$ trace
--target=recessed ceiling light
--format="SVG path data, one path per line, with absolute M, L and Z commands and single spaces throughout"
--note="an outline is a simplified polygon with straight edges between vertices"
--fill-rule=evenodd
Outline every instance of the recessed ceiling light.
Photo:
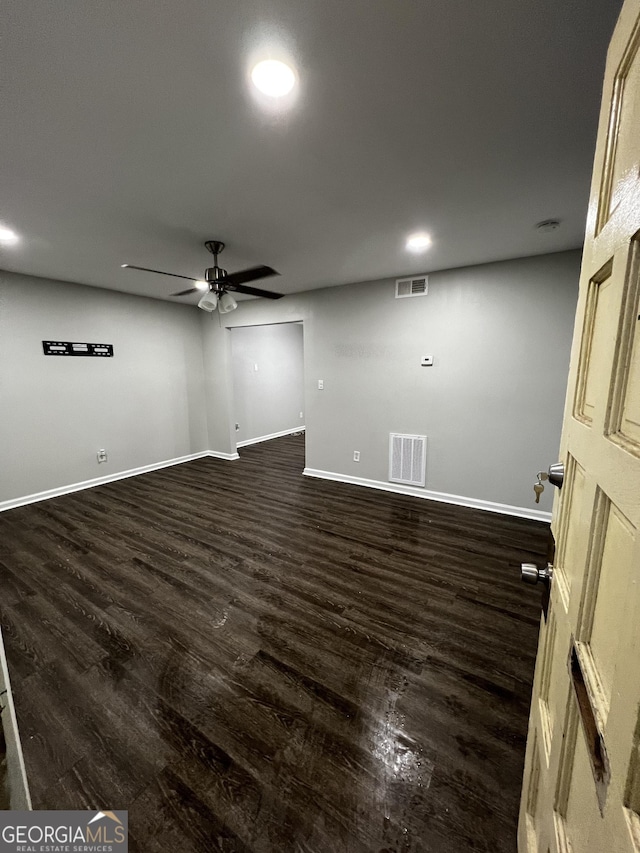
M 268 96 L 276 98 L 282 97 L 290 93 L 296 82 L 295 74 L 292 68 L 280 60 L 263 60 L 255 65 L 251 73 L 251 78 L 253 83 L 259 91 Z
M 406 242 L 406 249 L 411 252 L 416 253 L 420 253 L 426 251 L 431 245 L 431 237 L 427 234 L 423 232 L 418 232 L 409 236 Z
M 3 226 L 0 226 L 0 244 L 7 246 L 14 245 L 19 242 L 19 236 L 12 230 Z
M 200 280 L 195 282 L 195 287 L 200 290 L 208 290 L 209 286 L 207 282 L 202 280 Z

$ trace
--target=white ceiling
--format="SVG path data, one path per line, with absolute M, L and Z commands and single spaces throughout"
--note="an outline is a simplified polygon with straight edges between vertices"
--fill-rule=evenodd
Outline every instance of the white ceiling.
M 174 0 L 2 0 L 0 222 L 23 235 L 18 247 L 1 249 L 0 268 L 164 298 L 182 286 L 178 280 L 119 268 L 125 262 L 200 277 L 212 258 L 201 245 L 211 237 L 227 242 L 222 264 L 229 270 L 266 263 L 283 273 L 263 286 L 288 292 L 568 249 L 582 244 L 605 52 L 620 4 L 611 0 Z M 289 110 L 265 111 L 246 85 L 251 63 L 268 55 L 290 60 L 299 73 L 298 97 Z M 431 232 L 434 246 L 423 256 L 411 256 L 403 249 L 406 235 L 417 228 Z M 535 223 L 551 217 L 562 220 L 561 228 L 549 235 L 536 232 Z

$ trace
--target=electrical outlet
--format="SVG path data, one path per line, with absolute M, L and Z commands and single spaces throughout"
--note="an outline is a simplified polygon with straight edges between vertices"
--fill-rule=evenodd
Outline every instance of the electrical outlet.
M 105 462 L 107 462 L 108 457 L 107 455 L 107 451 L 104 449 L 100 449 L 97 453 L 97 460 L 99 464 Z
M 360 460 L 360 452 L 356 450 L 353 454 L 353 459 L 355 462 L 359 462 Z
M 322 379 L 318 379 L 318 390 L 323 390 L 324 388 L 324 382 Z
M 300 410 L 299 415 L 300 419 L 304 418 L 303 417 L 303 412 L 301 411 Z

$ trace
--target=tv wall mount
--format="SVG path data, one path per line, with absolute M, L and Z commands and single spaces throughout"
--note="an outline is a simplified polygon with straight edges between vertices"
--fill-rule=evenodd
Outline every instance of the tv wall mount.
M 113 357 L 113 344 L 69 342 L 55 341 L 42 341 L 44 355 L 55 356 L 74 356 L 97 357 Z

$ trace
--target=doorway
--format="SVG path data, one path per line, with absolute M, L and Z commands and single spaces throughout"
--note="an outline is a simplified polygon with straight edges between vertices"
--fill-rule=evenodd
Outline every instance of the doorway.
M 305 430 L 303 331 L 303 323 L 297 322 L 235 327 L 231 329 L 231 355 L 233 395 L 232 421 L 234 426 L 237 448 Z

